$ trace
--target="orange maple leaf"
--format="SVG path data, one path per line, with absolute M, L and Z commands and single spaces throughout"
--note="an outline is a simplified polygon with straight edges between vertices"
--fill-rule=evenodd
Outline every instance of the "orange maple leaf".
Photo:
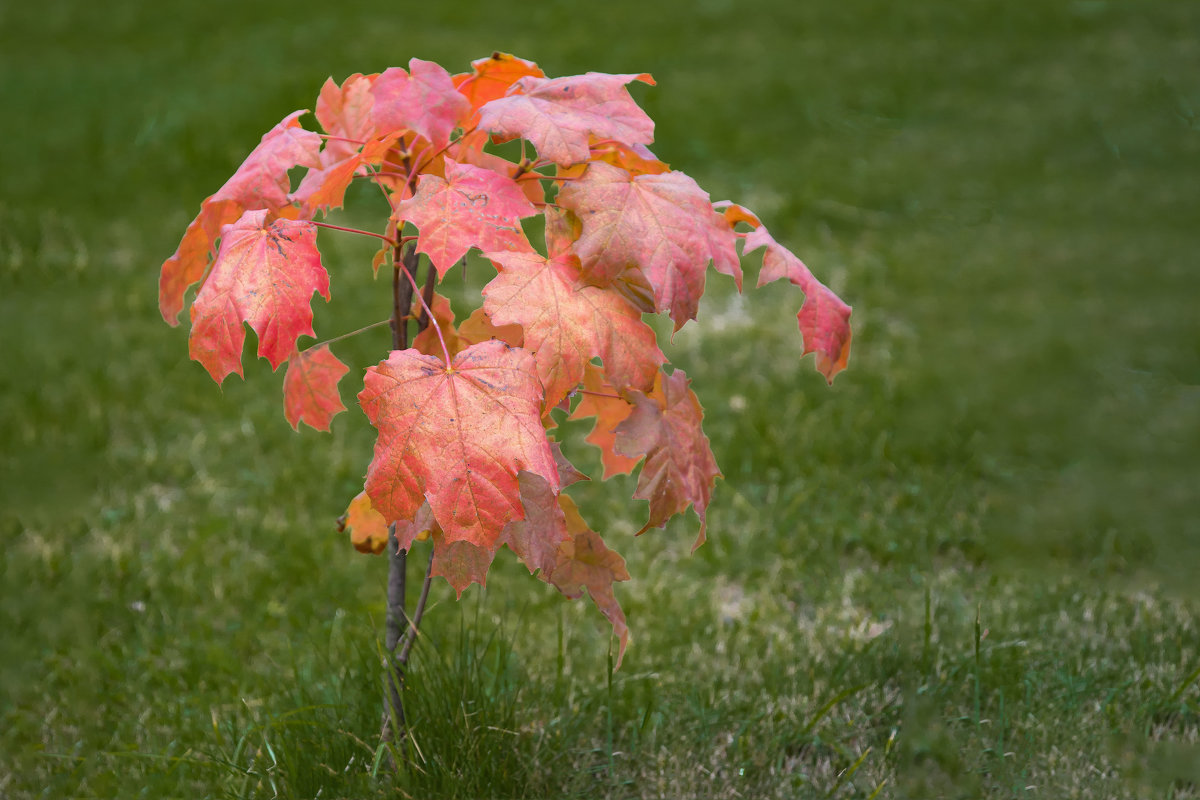
M 374 124 L 372 114 L 374 102 L 371 87 L 377 75 L 366 76 L 356 73 L 346 78 L 340 87 L 330 77 L 321 88 L 315 108 L 315 115 L 324 130 L 334 138 L 326 140 L 321 156 L 323 164 L 330 165 L 348 157 L 358 150 L 360 145 L 374 136 Z
M 584 440 L 600 449 L 603 468 L 603 480 L 615 475 L 632 473 L 641 457 L 630 457 L 617 452 L 615 445 L 617 427 L 633 412 L 633 405 L 618 395 L 617 391 L 606 379 L 602 369 L 593 364 L 588 364 L 585 369 L 582 397 L 571 414 L 570 419 L 580 419 L 591 416 L 597 417 L 592 430 Z
M 526 76 L 546 77 L 536 63 L 506 53 L 494 52 L 490 57 L 472 61 L 473 72 L 453 76 L 454 83 L 458 90 L 470 102 L 476 121 L 478 109 L 488 102 L 504 96 L 515 82 Z
M 291 355 L 284 378 L 283 387 L 286 419 L 296 430 L 301 420 L 315 429 L 328 431 L 333 417 L 345 409 L 336 385 L 350 369 L 330 351 L 328 345 L 323 344 Z
M 366 174 L 366 165 L 375 166 L 382 162 L 396 141 L 397 135 L 393 134 L 381 139 L 371 139 L 360 150 L 352 152 L 344 158 L 319 169 L 309 169 L 290 199 L 301 203 L 301 217 L 312 218 L 319 211 L 325 211 L 342 206 L 346 190 L 355 177 Z
M 351 543 L 358 552 L 377 554 L 382 553 L 386 547 L 389 537 L 388 524 L 378 512 L 374 509 L 368 496 L 365 491 L 359 493 L 349 504 L 345 513 L 338 520 L 338 532 L 350 532 Z

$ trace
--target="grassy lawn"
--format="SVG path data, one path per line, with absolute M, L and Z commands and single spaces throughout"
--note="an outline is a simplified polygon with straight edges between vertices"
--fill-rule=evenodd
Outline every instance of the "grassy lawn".
M 10 116 L 0 168 L 0 728 L 0 797 L 698 797 L 1200 797 L 1200 501 L 1200 38 L 1200 5 L 1180 1 L 823 0 L 501 4 L 311 3 L 45 3 L 0 7 L 0 96 Z M 332 434 L 294 433 L 283 419 L 278 376 L 260 361 L 219 389 L 187 355 L 186 330 L 167 328 L 157 312 L 157 271 L 192 217 L 269 127 L 295 108 L 311 108 L 323 80 L 429 58 L 457 71 L 498 48 L 538 61 L 548 73 L 651 71 L 659 84 L 634 91 L 657 124 L 655 152 L 718 197 L 743 202 L 855 308 L 852 366 L 830 390 L 801 352 L 794 317 L 799 297 L 778 286 L 740 296 L 718 275 L 698 319 L 663 348 L 693 380 L 722 473 L 709 515 L 709 543 L 692 555 L 694 515 L 633 540 L 646 512 L 627 477 L 573 488 L 584 515 L 626 558 L 633 580 L 617 588 L 634 637 L 621 671 L 610 675 L 608 631 L 591 605 L 562 599 L 502 552 L 484 591 L 436 585 L 407 692 L 418 754 L 413 768 L 396 776 L 378 766 L 384 561 L 354 553 L 332 522 L 360 487 L 374 436 L 352 401 L 357 376 L 388 347 L 380 329 L 338 351 L 353 369 Z M 321 234 L 335 302 L 318 310 L 317 330 L 331 336 L 386 316 L 389 288 L 370 279 L 370 245 Z M 599 465 L 571 428 L 567 448 L 595 476 Z

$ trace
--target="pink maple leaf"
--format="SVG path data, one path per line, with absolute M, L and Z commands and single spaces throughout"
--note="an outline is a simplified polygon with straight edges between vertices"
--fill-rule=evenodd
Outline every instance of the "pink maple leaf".
M 782 277 L 801 288 L 806 296 L 797 317 L 804 344 L 803 356 L 814 352 L 817 368 L 830 384 L 836 375 L 847 366 L 850 353 L 852 333 L 849 322 L 852 309 L 833 292 L 813 276 L 801 260 L 773 238 L 763 225 L 746 235 L 744 253 L 764 246 L 764 258 L 758 281 L 759 287 Z
M 520 225 L 520 219 L 538 213 L 516 181 L 489 169 L 447 160 L 445 167 L 445 178 L 427 174 L 420 176 L 416 195 L 399 204 L 393 216 L 398 225 L 406 220 L 419 228 L 418 250 L 427 254 L 441 277 L 472 247 L 487 251 L 531 249 Z
M 243 322 L 248 322 L 259 338 L 258 354 L 277 368 L 294 351 L 299 335 L 314 336 L 310 298 L 315 291 L 329 301 L 329 280 L 316 247 L 316 227 L 310 222 L 282 219 L 267 224 L 267 210 L 246 211 L 237 222 L 222 229 L 220 249 L 210 274 L 202 286 L 191 309 L 192 328 L 188 347 L 192 358 L 201 362 L 219 384 L 231 371 L 242 375 L 241 355 L 245 337 Z
M 449 73 L 438 64 L 414 58 L 409 61 L 410 73 L 399 67 L 389 68 L 379 75 L 370 89 L 374 99 L 372 117 L 377 133 L 383 135 L 405 129 L 412 131 L 430 142 L 436 150 L 446 146 L 453 131 L 471 111 L 470 102 L 456 89 Z
M 653 78 L 647 74 L 610 74 L 591 72 L 582 75 L 554 78 L 524 77 L 517 81 L 509 95 L 492 100 L 481 107 L 479 126 L 503 139 L 522 137 L 533 143 L 540 157 L 564 166 L 587 161 L 589 157 L 589 138 L 612 139 L 627 145 L 648 144 L 653 141 L 654 123 L 636 103 L 625 86 L 636 79 L 653 85 Z
M 740 273 L 733 229 L 723 217 L 714 211 L 708 196 L 690 177 L 678 171 L 634 176 L 626 170 L 603 162 L 592 162 L 583 177 L 568 184 L 558 195 L 558 205 L 576 212 L 582 223 L 582 233 L 574 248 L 581 261 L 584 276 L 593 283 L 608 285 L 630 266 L 639 268 L 653 289 L 657 310 L 669 312 L 677 329 L 695 317 L 710 259 L 718 270 L 737 277 Z

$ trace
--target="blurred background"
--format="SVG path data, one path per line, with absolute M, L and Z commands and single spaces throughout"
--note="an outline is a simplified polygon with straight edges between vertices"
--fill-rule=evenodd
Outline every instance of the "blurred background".
M 8 118 L 0 166 L 0 524 L 0 797 L 190 793 L 199 796 L 338 796 L 407 791 L 598 796 L 876 796 L 997 796 L 1195 792 L 1197 559 L 1200 555 L 1200 332 L 1196 178 L 1200 164 L 1200 10 L 1195 3 L 810 0 L 804 2 L 412 3 L 45 3 L 0 6 L 0 96 Z M 281 414 L 280 377 L 247 355 L 246 378 L 217 387 L 187 355 L 186 326 L 170 329 L 157 313 L 157 273 L 190 220 L 269 128 L 294 109 L 313 108 L 321 82 L 427 58 L 457 73 L 496 49 L 534 60 L 552 77 L 586 71 L 652 73 L 659 85 L 632 89 L 657 126 L 654 152 L 718 198 L 743 203 L 854 308 L 851 366 L 830 389 L 804 358 L 794 316 L 801 298 L 779 285 L 741 295 L 714 273 L 702 313 L 663 349 L 694 380 L 723 479 L 709 511 L 709 544 L 690 557 L 694 515 L 633 540 L 645 512 L 629 478 L 600 483 L 596 460 L 568 427 L 568 445 L 595 479 L 575 495 L 590 522 L 627 558 L 633 581 L 617 588 L 634 636 L 624 668 L 609 679 L 603 621 L 593 607 L 563 600 L 502 556 L 485 592 L 474 586 L 459 605 L 441 584 L 414 678 L 518 728 L 509 739 L 429 705 L 431 752 L 476 741 L 475 764 L 435 764 L 397 784 L 372 775 L 385 562 L 355 554 L 332 525 L 361 484 L 374 436 L 353 401 L 362 371 L 387 351 L 386 330 L 356 338 L 337 353 L 352 366 L 332 433 L 292 432 Z M 334 301 L 315 310 L 322 337 L 386 317 L 389 288 L 371 279 L 371 244 L 321 233 Z

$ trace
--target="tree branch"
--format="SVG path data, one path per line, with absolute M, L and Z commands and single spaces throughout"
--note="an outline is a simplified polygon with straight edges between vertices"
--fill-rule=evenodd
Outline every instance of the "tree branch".
M 408 631 L 405 636 L 397 661 L 402 668 L 406 666 L 409 654 L 418 634 L 419 626 L 425 610 L 432 579 L 433 553 L 431 552 L 427 566 L 421 593 Z

